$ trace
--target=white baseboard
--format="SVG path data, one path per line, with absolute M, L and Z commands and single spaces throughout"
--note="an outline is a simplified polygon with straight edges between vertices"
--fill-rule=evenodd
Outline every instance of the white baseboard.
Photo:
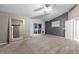
M 0 45 L 3 45 L 8 43 L 0 43 Z

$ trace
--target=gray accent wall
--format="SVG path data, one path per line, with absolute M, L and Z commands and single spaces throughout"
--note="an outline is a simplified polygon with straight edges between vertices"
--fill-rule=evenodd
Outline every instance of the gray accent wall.
M 59 36 L 65 37 L 65 21 L 68 20 L 68 13 L 66 13 L 56 18 L 49 21 L 46 21 L 45 24 L 45 34 L 49 34 Z M 60 21 L 60 27 L 52 27 L 52 22 L 54 22 L 55 21 Z

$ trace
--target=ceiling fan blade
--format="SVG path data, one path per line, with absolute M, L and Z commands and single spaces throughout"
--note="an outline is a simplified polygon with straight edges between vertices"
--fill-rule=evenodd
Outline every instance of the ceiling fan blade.
M 35 11 L 39 11 L 45 7 L 41 7 L 34 10 Z

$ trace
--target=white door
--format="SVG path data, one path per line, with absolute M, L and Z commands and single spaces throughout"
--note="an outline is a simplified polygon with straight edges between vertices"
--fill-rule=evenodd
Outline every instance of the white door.
M 74 25 L 73 20 L 67 20 L 65 23 L 65 38 L 68 39 L 69 39 L 73 40 L 74 38 Z
M 79 41 L 79 20 L 77 19 L 75 19 L 74 25 L 75 23 L 74 28 L 74 40 L 75 40 Z
M 76 20 L 76 35 L 78 39 L 79 37 L 79 20 Z
M 65 38 L 68 39 L 79 41 L 79 18 L 74 18 L 74 19 L 66 21 L 65 24 Z

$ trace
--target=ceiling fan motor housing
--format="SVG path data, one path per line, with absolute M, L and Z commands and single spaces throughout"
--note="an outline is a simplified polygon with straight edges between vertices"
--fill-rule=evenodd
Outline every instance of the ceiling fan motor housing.
M 44 4 L 44 6 L 48 8 L 50 5 L 51 4 Z

